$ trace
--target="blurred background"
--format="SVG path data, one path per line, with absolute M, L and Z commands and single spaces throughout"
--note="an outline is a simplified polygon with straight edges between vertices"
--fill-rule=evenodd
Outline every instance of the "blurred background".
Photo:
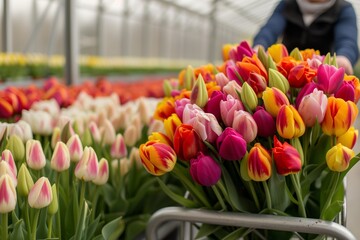
M 1 85 L 13 85 L 14 81 L 6 82 L 7 78 L 17 79 L 16 84 L 22 84 L 27 81 L 54 75 L 65 78 L 66 83 L 75 84 L 84 79 L 103 75 L 128 76 L 136 74 L 172 74 L 176 76 L 179 70 L 189 65 L 197 66 L 208 63 L 216 63 L 222 61 L 221 48 L 225 43 L 237 43 L 243 40 L 250 40 L 269 16 L 279 0 L 164 0 L 22 0 L 2 0 L 0 4 L 1 28 L 0 47 L 0 73 Z M 358 204 L 360 197 L 358 185 L 360 181 L 360 167 L 356 166 L 348 177 L 347 200 L 348 228 L 360 239 L 360 229 L 356 226 L 360 219 L 360 208 Z M 360 0 L 347 0 L 353 3 L 358 16 L 358 26 L 360 26 Z M 359 63 L 354 71 L 359 76 Z M 68 75 L 64 75 L 64 64 Z M 359 142 L 355 150 L 359 153 Z M 360 128 L 359 118 L 356 127 Z

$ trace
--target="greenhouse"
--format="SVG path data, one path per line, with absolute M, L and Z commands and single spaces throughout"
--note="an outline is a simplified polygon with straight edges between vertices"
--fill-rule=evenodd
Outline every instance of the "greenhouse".
M 360 57 L 359 53 L 360 3 L 356 0 L 29 0 L 2 0 L 0 4 L 1 28 L 0 47 L 0 239 L 101 239 L 148 240 L 227 239 L 360 239 L 359 217 L 360 145 L 358 140 L 360 85 Z

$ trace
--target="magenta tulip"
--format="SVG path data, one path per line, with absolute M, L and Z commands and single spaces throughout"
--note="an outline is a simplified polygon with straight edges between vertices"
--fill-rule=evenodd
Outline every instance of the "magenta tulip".
M 345 72 L 344 68 L 336 68 L 335 66 L 324 64 L 323 64 L 319 66 L 317 73 L 317 85 L 319 89 L 324 91 L 327 94 L 331 94 L 335 93 L 342 83 L 344 78 Z
M 253 119 L 254 119 L 257 125 L 258 132 L 258 136 L 265 137 L 273 136 L 274 135 L 276 131 L 276 127 L 275 120 L 271 115 L 271 114 L 267 112 L 264 108 L 259 106 L 253 115 Z
M 225 101 L 226 99 L 226 97 L 222 91 L 213 91 L 213 92 L 205 107 L 205 112 L 210 113 L 211 113 L 215 116 L 218 121 L 221 121 L 220 102 L 221 100 Z
M 221 169 L 219 165 L 214 159 L 209 156 L 207 156 L 200 152 L 198 156 L 190 161 L 190 173 L 194 181 L 203 186 L 211 186 L 217 183 L 219 180 L 221 176 Z
M 241 134 L 240 134 L 232 128 L 228 127 L 222 133 L 218 138 L 216 142 L 217 148 L 221 157 L 226 160 L 240 160 L 246 153 L 246 142 L 242 136 Z

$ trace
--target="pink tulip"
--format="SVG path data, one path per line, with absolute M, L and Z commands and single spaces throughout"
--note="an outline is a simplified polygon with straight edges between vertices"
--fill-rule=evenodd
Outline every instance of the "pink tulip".
M 26 160 L 27 164 L 31 169 L 38 170 L 42 169 L 46 164 L 46 159 L 41 145 L 41 141 L 31 139 L 26 142 Z
M 97 185 L 101 185 L 105 184 L 108 180 L 109 176 L 109 170 L 108 161 L 104 158 L 102 158 L 99 162 L 98 173 L 95 179 L 91 181 Z
M 257 125 L 251 114 L 245 111 L 241 110 L 234 112 L 234 118 L 232 126 L 233 129 L 242 135 L 246 142 L 249 143 L 251 142 L 256 138 L 257 134 Z
M 8 213 L 14 210 L 16 205 L 17 199 L 17 197 L 15 187 L 11 178 L 8 174 L 5 174 L 0 176 L 0 213 Z
M 296 97 L 295 104 L 296 108 L 298 109 L 299 106 L 304 96 L 308 95 L 314 91 L 314 89 L 317 89 L 317 87 L 315 83 L 313 82 L 309 82 L 311 83 L 308 83 L 302 88 L 301 89 L 299 92 L 298 96 Z
M 222 90 L 223 88 L 229 81 L 229 80 L 224 73 L 220 72 L 221 73 L 217 73 L 215 76 L 215 80 L 217 84 L 217 85 L 221 87 Z
M 308 95 L 304 96 L 299 106 L 298 111 L 307 127 L 311 127 L 315 125 L 316 122 L 320 123 L 322 122 L 324 118 L 327 105 L 327 98 L 325 94 L 321 91 L 314 89 L 314 91 Z
M 94 121 L 91 121 L 89 124 L 89 129 L 93 138 L 96 143 L 100 143 L 101 139 L 101 134 L 99 129 L 97 125 Z
M 336 91 L 334 96 L 337 98 L 341 98 L 345 100 L 346 101 L 351 101 L 355 102 L 355 86 L 351 83 L 353 82 L 348 81 L 344 81 L 341 85 L 337 91 Z
M 70 155 L 69 150 L 64 142 L 57 142 L 51 160 L 51 168 L 58 172 L 61 172 L 67 170 L 70 166 Z
M 6 149 L 2 152 L 1 159 L 1 161 L 5 161 L 8 165 L 10 168 L 12 174 L 16 179 L 17 174 L 17 170 L 13 155 L 12 154 L 10 150 Z
M 244 110 L 243 104 L 237 99 L 233 98 L 232 96 L 228 95 L 226 101 L 221 100 L 220 102 L 220 106 L 221 116 L 225 126 L 231 127 L 233 123 L 235 110 L 236 111 L 240 110 Z
M 226 95 L 230 95 L 234 98 L 240 100 L 238 95 L 238 91 L 240 93 L 242 89 L 242 87 L 236 82 L 237 81 L 231 80 L 223 87 L 223 91 Z
M 120 133 L 118 133 L 115 140 L 111 146 L 110 153 L 113 158 L 117 158 L 119 159 L 123 157 L 127 156 L 127 148 L 124 139 L 123 135 Z
M 103 126 L 101 128 L 102 142 L 105 144 L 110 145 L 115 141 L 115 137 L 116 135 L 115 130 L 113 126 L 109 120 L 107 118 L 104 122 Z
M 0 161 L 0 176 L 5 175 L 9 175 L 9 176 L 11 179 L 13 183 L 13 186 L 16 187 L 18 182 L 17 177 L 13 172 L 11 168 L 7 162 L 5 161 Z
M 83 147 L 82 143 L 78 134 L 73 134 L 69 139 L 66 144 L 69 151 L 70 156 L 70 160 L 74 162 L 78 162 L 82 156 L 83 152 Z
M 324 91 L 327 94 L 332 94 L 336 92 L 341 85 L 343 81 L 345 73 L 345 72 L 344 68 L 336 68 L 335 66 L 324 64 L 323 64 L 319 66 L 317 73 L 317 85 L 319 89 Z
M 78 163 L 77 164 L 75 170 L 75 175 L 78 179 L 86 181 L 91 181 L 95 179 L 97 177 L 98 173 L 99 166 L 98 165 L 98 159 L 96 154 L 93 148 L 91 147 L 85 147 L 82 157 Z
M 179 116 L 180 120 L 183 120 L 183 113 L 184 109 L 187 104 L 190 104 L 190 99 L 186 98 L 182 98 L 180 99 L 175 101 L 175 111 L 178 116 Z
M 239 73 L 240 71 L 239 67 L 234 64 L 235 63 L 230 62 L 230 63 L 226 65 L 226 75 L 231 82 L 233 80 L 241 86 L 243 81 Z
M 183 123 L 186 124 L 191 125 L 200 136 L 202 140 L 207 140 L 207 141 L 212 143 L 216 141 L 217 137 L 221 134 L 222 130 L 222 129 L 218 122 L 213 114 L 206 113 L 195 105 L 187 104 L 184 110 Z
M 30 207 L 34 208 L 39 209 L 46 207 L 51 203 L 53 198 L 51 186 L 49 180 L 45 177 L 40 177 L 36 182 L 31 189 L 28 196 L 28 202 L 30 206 Z

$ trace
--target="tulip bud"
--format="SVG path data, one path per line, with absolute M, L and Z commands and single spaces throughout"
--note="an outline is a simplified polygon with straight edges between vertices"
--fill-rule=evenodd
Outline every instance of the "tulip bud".
M 93 139 L 96 143 L 100 143 L 101 139 L 101 136 L 100 131 L 97 125 L 94 121 L 91 121 L 89 124 L 89 128 L 91 135 Z
M 150 118 L 151 114 L 149 112 L 149 107 L 144 97 L 143 97 L 139 99 L 138 108 L 138 112 L 140 116 L 141 123 L 148 125 L 149 123 Z
M 163 143 L 158 142 L 154 141 L 149 141 L 144 144 L 141 144 L 139 148 L 140 156 L 143 165 L 148 172 L 153 175 L 158 176 L 162 175 L 168 172 L 172 171 L 176 163 L 176 154 L 174 150 L 169 146 Z
M 20 196 L 24 196 L 24 197 L 28 196 L 29 193 L 31 188 L 33 187 L 34 183 L 29 171 L 26 166 L 25 164 L 22 164 L 19 170 L 18 177 L 18 184 L 17 189 Z
M 168 136 L 160 132 L 152 132 L 152 134 L 148 136 L 148 140 L 151 141 L 156 141 L 166 144 L 170 146 L 173 146 L 173 142 L 168 138 L 170 137 L 166 137 Z
M 258 107 L 254 114 L 253 113 L 253 118 L 255 121 L 257 125 L 257 130 L 258 128 L 257 134 L 262 137 L 267 137 L 272 136 L 275 134 L 276 130 L 276 126 L 274 118 L 262 107 Z
M 10 150 L 6 149 L 2 152 L 1 159 L 1 161 L 5 161 L 8 165 L 11 171 L 13 177 L 14 175 L 15 179 L 17 175 L 17 170 L 13 155 Z
M 290 56 L 294 58 L 295 60 L 299 61 L 303 61 L 303 57 L 299 49 L 298 48 L 294 48 L 290 53 Z
M 98 173 L 95 179 L 91 181 L 97 185 L 101 185 L 105 184 L 108 180 L 109 176 L 109 170 L 108 161 L 104 158 L 103 158 L 99 161 L 98 172 Z
M 327 96 L 321 91 L 316 90 L 318 89 L 314 89 L 314 91 L 308 95 L 304 96 L 298 108 L 299 113 L 304 121 L 305 125 L 309 127 L 313 127 L 316 123 L 320 123 L 324 120 L 325 113 L 327 106 L 328 101 Z
M 350 161 L 355 155 L 354 151 L 351 149 L 344 146 L 340 143 L 339 143 L 327 151 L 326 156 L 326 161 L 327 165 L 331 171 L 342 172 L 346 170 L 349 166 Z
M 223 91 L 226 95 L 230 95 L 234 98 L 240 100 L 238 94 L 239 91 L 240 93 L 242 88 L 236 81 L 232 80 L 231 80 L 223 87 Z
M 246 142 L 249 143 L 251 142 L 256 138 L 258 129 L 257 130 L 257 125 L 251 114 L 245 111 L 241 110 L 237 111 L 235 111 L 234 116 L 233 125 L 232 123 L 232 128 L 239 133 L 240 133 Z
M 240 92 L 241 100 L 242 102 L 249 110 L 254 111 L 256 108 L 258 104 L 258 100 L 257 96 L 255 92 L 250 85 L 246 82 L 245 81 Z
M 246 151 L 246 142 L 242 136 L 242 135 L 237 132 L 232 128 L 228 127 L 221 134 L 218 138 L 216 142 L 216 145 L 219 152 L 219 154 L 223 159 L 228 160 L 232 160 L 234 161 L 239 160 L 245 155 Z
M 112 158 L 117 158 L 119 159 L 123 157 L 127 156 L 127 148 L 124 139 L 123 135 L 120 133 L 118 133 L 115 140 L 111 146 L 110 153 Z
M 265 181 L 269 179 L 271 175 L 272 171 L 271 166 L 271 161 L 272 163 L 271 157 L 267 150 L 259 143 L 255 143 L 255 145 L 250 149 L 247 160 L 248 171 L 248 175 L 252 180 L 257 181 Z
M 78 162 L 82 156 L 83 152 L 83 148 L 82 143 L 80 139 L 79 135 L 75 134 L 71 136 L 66 144 L 69 151 L 70 156 L 70 160 L 74 162 Z
M 86 128 L 84 131 L 83 135 L 81 137 L 81 141 L 83 144 L 83 146 L 91 146 L 93 142 L 92 137 L 90 130 L 91 129 Z
M 358 130 L 356 129 L 352 126 L 353 127 L 350 127 L 348 131 L 344 134 L 338 137 L 337 138 L 337 143 L 340 143 L 345 146 L 351 149 L 354 147 L 358 138 Z
M 51 168 L 58 172 L 61 172 L 67 170 L 70 166 L 70 155 L 69 150 L 66 145 L 66 144 L 62 142 L 58 142 L 55 147 L 51 160 Z
M 195 76 L 193 67 L 189 65 L 190 66 L 187 66 L 185 74 L 184 84 L 184 88 L 188 90 L 191 90 L 193 88 L 195 79 Z
M 163 82 L 163 91 L 165 96 L 167 97 L 171 97 L 172 87 L 169 80 L 167 79 L 166 78 Z
M 129 160 L 131 165 L 135 165 L 138 168 L 142 167 L 142 164 L 140 156 L 139 149 L 135 147 L 132 147 L 132 148 L 129 155 Z
M 24 159 L 25 155 L 25 148 L 23 143 L 21 139 L 16 135 L 12 135 L 8 140 L 6 147 L 6 149 L 9 149 L 11 153 L 13 153 L 14 160 L 20 162 Z
M 192 89 L 190 99 L 192 104 L 195 104 L 202 108 L 205 106 L 208 100 L 208 93 L 206 87 L 205 82 L 201 74 L 200 73 Z
M 62 129 L 61 132 L 60 138 L 62 142 L 66 143 L 73 134 L 75 134 L 75 133 L 72 127 L 71 122 L 72 121 L 68 121 Z
M 46 164 L 46 160 L 40 141 L 31 139 L 26 142 L 26 160 L 27 164 L 31 169 L 38 170 L 42 169 Z
M 305 133 L 305 124 L 297 110 L 291 105 L 284 105 L 280 108 L 276 121 L 276 127 L 278 132 L 281 137 L 288 139 L 297 138 L 301 136 Z
M 85 147 L 82 157 L 78 163 L 77 164 L 75 170 L 75 175 L 78 179 L 86 181 L 90 181 L 94 180 L 97 176 L 98 172 L 98 159 L 96 154 L 93 148 L 91 147 Z
M 217 84 L 217 85 L 221 87 L 222 90 L 223 88 L 229 81 L 229 80 L 224 73 L 220 72 L 221 73 L 217 73 L 215 76 L 215 80 Z
M 102 127 L 100 132 L 102 133 L 102 142 L 105 144 L 110 145 L 115 141 L 115 137 L 116 135 L 115 130 L 113 126 L 109 120 L 107 118 L 104 122 L 104 125 Z
M 13 174 L 13 173 L 8 163 L 4 161 L 0 161 L 0 176 L 5 175 L 10 175 L 8 176 L 12 179 L 13 183 L 13 186 L 16 187 L 17 185 L 17 176 Z
M 289 81 L 278 71 L 274 69 L 269 69 L 269 87 L 275 87 L 280 90 L 284 93 L 286 94 L 289 91 L 290 87 Z
M 33 139 L 33 135 L 31 127 L 28 123 L 23 120 L 19 120 L 16 124 L 21 128 L 22 132 L 22 138 L 21 138 L 24 144 L 27 140 L 32 139 Z
M 5 174 L 0 176 L 0 213 L 8 213 L 14 210 L 16 205 L 17 199 L 16 191 L 11 178 L 8 174 Z
M 31 189 L 28 196 L 28 202 L 30 206 L 30 207 L 34 208 L 39 209 L 49 206 L 49 205 L 52 201 L 53 197 L 51 187 L 49 180 L 45 177 L 40 177 L 35 183 Z
M 210 186 L 214 185 L 220 180 L 221 176 L 221 169 L 219 165 L 214 159 L 209 156 L 204 155 L 201 151 L 197 157 L 190 160 L 190 173 L 194 181 L 203 186 Z
M 112 170 L 114 174 L 117 174 L 118 171 L 120 171 L 120 176 L 124 176 L 129 172 L 131 164 L 131 162 L 126 157 L 119 160 L 116 159 L 111 162 Z
M 138 140 L 138 132 L 139 130 L 133 125 L 131 125 L 127 127 L 124 132 L 124 136 L 125 144 L 130 147 L 135 145 Z
M 54 149 L 57 142 L 61 141 L 61 129 L 59 127 L 55 127 L 53 130 L 52 136 L 51 139 L 51 145 L 52 149 Z
M 50 204 L 47 209 L 47 211 L 49 215 L 53 215 L 57 213 L 59 205 L 58 207 L 58 197 L 56 188 L 56 184 L 53 184 L 51 187 L 52 196 L 53 196 L 52 200 Z

